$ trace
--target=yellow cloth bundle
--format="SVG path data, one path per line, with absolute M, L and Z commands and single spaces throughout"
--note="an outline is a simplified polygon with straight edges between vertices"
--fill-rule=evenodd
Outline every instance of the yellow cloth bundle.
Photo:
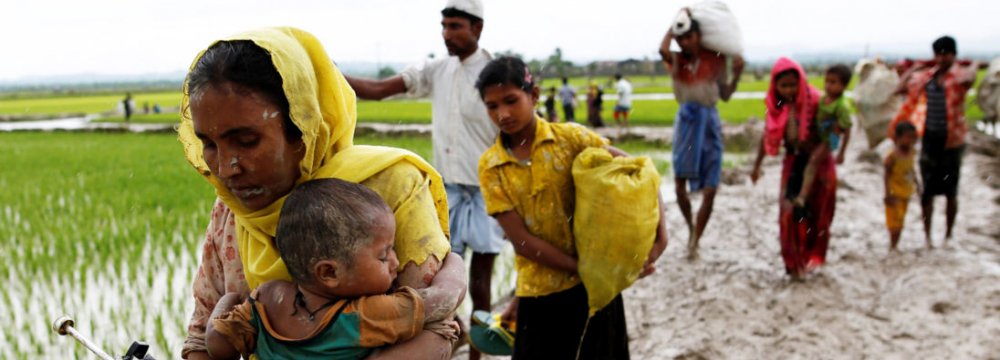
M 574 161 L 572 170 L 576 202 L 573 223 L 573 230 L 578 258 L 578 272 L 587 291 L 591 316 L 611 302 L 617 295 L 637 280 L 656 237 L 659 220 L 659 202 L 658 191 L 661 178 L 649 157 L 614 157 L 604 148 L 589 148 L 580 153 Z
M 447 199 L 440 175 L 425 161 L 411 152 L 394 148 L 352 145 L 356 121 L 356 98 L 353 90 L 330 59 L 317 38 L 304 30 L 287 27 L 252 30 L 220 41 L 250 40 L 270 53 L 275 67 L 282 78 L 284 92 L 289 102 L 291 120 L 302 132 L 305 154 L 299 166 L 301 175 L 297 183 L 323 178 L 337 178 L 352 182 L 359 183 L 401 162 L 409 162 L 430 179 L 430 188 L 437 214 L 437 224 L 417 224 L 413 226 L 440 226 L 445 234 L 449 233 Z M 216 189 L 217 196 L 236 214 L 238 245 L 248 285 L 252 290 L 267 280 L 292 280 L 273 242 L 284 197 L 261 210 L 253 211 L 246 209 L 210 171 L 202 155 L 202 142 L 195 136 L 189 107 L 190 94 L 185 83 L 180 125 L 177 131 L 187 159 Z M 421 265 L 431 253 L 443 260 L 450 248 L 448 241 L 397 242 L 396 249 L 402 268 L 409 260 Z M 402 188 L 403 184 L 414 179 L 399 177 L 371 189 L 380 194 Z M 417 210 L 400 208 L 394 211 L 399 214 Z M 193 61 L 192 70 L 204 53 L 203 51 Z M 408 229 L 397 229 L 397 240 L 401 231 Z

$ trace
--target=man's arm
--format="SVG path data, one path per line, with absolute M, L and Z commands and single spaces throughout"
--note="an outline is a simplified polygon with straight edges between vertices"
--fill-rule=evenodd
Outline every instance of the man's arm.
M 735 55 L 732 59 L 732 68 L 733 76 L 730 82 L 723 86 L 720 92 L 720 98 L 724 101 L 728 102 L 732 95 L 736 90 L 739 82 L 741 78 L 745 63 L 743 57 L 739 55 Z
M 376 80 L 352 77 L 345 75 L 345 79 L 354 90 L 358 97 L 362 99 L 375 100 L 381 100 L 388 97 L 406 92 L 407 90 L 405 82 L 402 76 L 398 75 L 382 80 Z
M 674 36 L 671 29 L 669 30 L 661 42 L 659 52 L 663 61 L 669 69 L 673 67 L 673 57 L 670 51 L 670 45 L 673 40 Z

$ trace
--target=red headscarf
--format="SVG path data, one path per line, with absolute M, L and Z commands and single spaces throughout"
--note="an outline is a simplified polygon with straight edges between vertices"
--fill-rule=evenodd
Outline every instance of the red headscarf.
M 820 94 L 818 90 L 808 84 L 805 72 L 797 62 L 786 57 L 781 57 L 776 62 L 772 70 L 770 86 L 766 95 L 765 102 L 767 108 L 764 139 L 765 152 L 770 155 L 777 155 L 783 139 L 790 112 L 789 106 L 782 106 L 780 97 L 777 93 L 776 80 L 777 75 L 788 70 L 795 70 L 798 74 L 799 80 L 798 93 L 795 104 L 797 116 L 799 121 L 799 138 L 801 142 L 809 137 L 809 124 L 814 118 L 817 111 Z

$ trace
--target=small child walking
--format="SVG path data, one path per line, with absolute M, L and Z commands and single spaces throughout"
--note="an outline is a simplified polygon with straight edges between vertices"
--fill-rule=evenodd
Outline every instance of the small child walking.
M 890 234 L 890 252 L 896 252 L 907 211 L 909 200 L 916 188 L 921 187 L 915 174 L 914 163 L 916 153 L 914 146 L 917 139 L 916 127 L 909 122 L 904 121 L 895 125 L 895 145 L 893 149 L 886 157 L 884 161 L 885 173 L 884 179 L 885 189 L 885 195 L 884 199 L 885 207 L 886 224 Z M 926 245 L 930 248 L 930 242 Z
M 832 151 L 837 151 L 836 164 L 843 164 L 851 133 L 852 124 L 850 107 L 847 100 L 843 95 L 846 88 L 851 81 L 852 75 L 850 68 L 843 64 L 836 64 L 826 69 L 824 87 L 825 93 L 819 101 L 817 119 L 821 131 L 829 136 L 828 141 Z
M 378 347 L 404 341 L 417 336 L 425 327 L 425 320 L 435 317 L 442 299 L 436 295 L 435 286 L 462 280 L 461 262 L 446 262 L 429 287 L 419 290 L 403 287 L 390 292 L 399 264 L 394 251 L 395 222 L 393 212 L 375 192 L 359 184 L 329 178 L 306 182 L 294 188 L 283 205 L 275 239 L 276 245 L 293 281 L 274 280 L 261 285 L 245 300 L 242 294 L 228 293 L 219 300 L 206 331 L 207 352 L 214 359 L 258 358 L 263 359 L 360 359 L 372 354 Z M 453 320 L 427 324 L 428 329 L 452 341 L 457 341 L 458 325 Z

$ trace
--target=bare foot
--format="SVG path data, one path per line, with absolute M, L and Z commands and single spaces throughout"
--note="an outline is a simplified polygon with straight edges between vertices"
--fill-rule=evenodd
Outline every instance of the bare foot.
M 689 247 L 687 256 L 687 260 L 692 262 L 700 260 L 700 256 L 697 248 L 693 248 Z

